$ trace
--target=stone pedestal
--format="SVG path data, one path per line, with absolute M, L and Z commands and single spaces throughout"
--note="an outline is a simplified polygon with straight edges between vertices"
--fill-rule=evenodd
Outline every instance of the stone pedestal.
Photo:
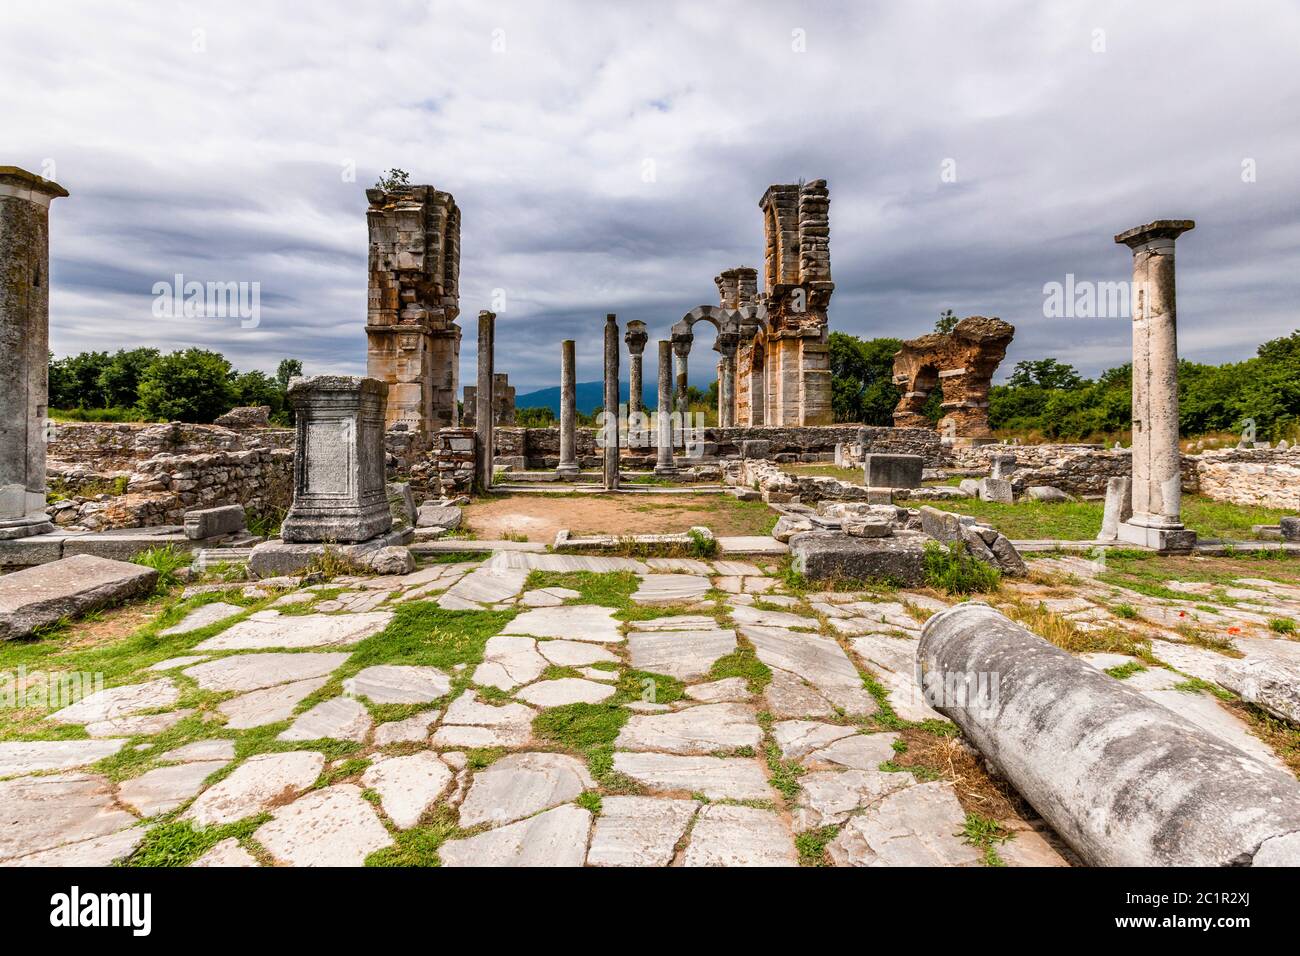
M 576 477 L 580 471 L 576 458 L 576 389 L 575 340 L 564 340 L 562 344 L 560 414 L 560 439 L 559 462 L 556 470 L 558 475 L 564 478 Z
M 326 542 L 353 543 L 365 541 L 387 532 L 393 524 L 386 493 L 384 437 L 387 385 L 375 379 L 344 376 L 317 376 L 292 380 L 287 395 L 295 412 L 297 439 L 294 467 L 294 499 L 282 526 L 281 536 L 284 542 Z
M 673 456 L 672 401 L 673 380 L 672 375 L 673 349 L 671 341 L 661 340 L 658 344 L 658 394 L 656 418 L 657 422 L 657 462 L 654 470 L 656 475 L 671 475 L 676 473 Z
M 51 200 L 69 195 L 61 186 L 15 166 L 0 166 L 0 541 L 54 531 L 46 511 L 46 431 L 47 409 L 49 256 L 48 214 Z
M 620 351 L 618 326 L 615 314 L 607 314 L 604 332 L 604 411 L 605 419 L 604 442 L 604 490 L 617 490 L 619 486 L 619 457 L 620 451 L 619 428 L 619 380 Z
M 1174 255 L 1175 239 L 1195 226 L 1191 220 L 1161 220 L 1131 229 L 1116 236 L 1115 242 L 1127 245 L 1133 252 L 1132 324 L 1133 328 L 1132 416 L 1133 424 L 1132 461 L 1132 517 L 1118 526 L 1118 540 L 1164 550 L 1187 550 L 1195 545 L 1195 533 L 1186 531 L 1181 519 L 1181 482 L 1178 419 L 1176 317 Z
M 480 311 L 478 318 L 476 416 L 475 427 L 477 442 L 476 484 L 481 491 L 491 490 L 493 475 L 494 409 L 494 328 L 495 314 L 489 311 Z

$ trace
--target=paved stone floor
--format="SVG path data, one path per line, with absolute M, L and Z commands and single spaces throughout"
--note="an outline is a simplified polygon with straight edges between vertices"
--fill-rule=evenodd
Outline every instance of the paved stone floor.
M 0 861 L 7 865 L 136 863 L 209 866 L 406 864 L 654 866 L 935 865 L 1068 865 L 1069 852 L 1024 808 L 981 811 L 979 789 L 937 763 L 908 763 L 927 746 L 960 758 L 963 746 L 916 692 L 911 664 L 922 621 L 946 601 L 922 592 L 790 593 L 767 561 L 603 558 L 504 551 L 475 561 L 433 564 L 406 576 L 340 579 L 303 588 L 268 590 L 265 585 L 196 586 L 134 640 L 132 664 L 103 690 L 58 709 L 0 741 Z M 1279 616 L 1300 620 L 1300 590 L 1261 579 L 1235 581 L 1230 604 L 1207 605 L 1206 586 L 1168 582 L 1188 599 L 1153 598 L 1096 581 L 1096 568 L 1080 558 L 1034 560 L 1030 582 L 1009 582 L 992 603 L 1031 605 L 1089 631 L 1128 631 L 1151 642 L 1153 658 L 1090 652 L 1085 658 L 1259 758 L 1281 765 L 1278 755 L 1209 690 L 1228 654 L 1295 661 L 1300 646 L 1268 625 Z M 981 841 L 975 823 L 992 814 L 999 838 Z M 1217 636 L 1213 650 L 1188 625 Z

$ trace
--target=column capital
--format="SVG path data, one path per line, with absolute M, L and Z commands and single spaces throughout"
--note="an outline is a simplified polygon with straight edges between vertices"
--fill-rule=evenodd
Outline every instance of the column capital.
M 46 206 L 55 198 L 67 197 L 70 193 L 59 184 L 19 167 L 14 166 L 0 165 L 0 196 L 10 196 L 20 198 Z
M 1174 240 L 1181 234 L 1194 228 L 1196 223 L 1192 220 L 1158 220 L 1129 229 L 1114 236 L 1114 241 L 1119 244 L 1124 244 L 1135 250 L 1147 243 L 1159 239 Z
M 648 341 L 648 334 L 645 322 L 638 320 L 632 320 L 627 323 L 624 341 L 632 355 L 641 355 Z

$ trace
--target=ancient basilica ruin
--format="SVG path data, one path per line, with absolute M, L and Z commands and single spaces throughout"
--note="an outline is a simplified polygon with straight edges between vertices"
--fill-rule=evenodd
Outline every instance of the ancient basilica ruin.
M 1129 448 L 1002 441 L 989 423 L 989 387 L 1016 329 L 980 314 L 902 343 L 892 369 L 899 395 L 891 426 L 834 421 L 829 342 L 831 293 L 829 191 L 825 179 L 770 186 L 761 198 L 763 264 L 720 270 L 717 300 L 658 323 L 591 315 L 588 335 L 554 344 L 561 413 L 554 427 L 521 427 L 496 342 L 508 329 L 491 310 L 476 312 L 477 367 L 460 376 L 460 210 L 451 194 L 428 185 L 368 189 L 367 376 L 312 375 L 291 379 L 292 428 L 272 426 L 265 407 L 238 409 L 215 422 L 51 422 L 47 405 L 50 212 L 63 187 L 19 168 L 0 167 L 0 632 L 12 660 L 52 673 L 55 692 L 0 711 L 0 865 L 887 866 L 1259 866 L 1300 864 L 1300 765 L 1285 741 L 1300 727 L 1299 580 L 1283 561 L 1300 549 L 1298 449 L 1251 441 L 1213 452 L 1179 446 L 1174 247 L 1191 220 L 1159 220 L 1115 234 L 1134 277 L 1132 435 Z M 688 371 L 697 331 L 717 355 L 717 424 L 689 416 Z M 604 410 L 619 409 L 623 375 L 631 388 L 626 412 L 579 424 L 576 358 L 601 354 Z M 59 680 L 93 666 L 112 678 L 63 700 Z M 1233 512 L 1229 533 L 1202 535 L 1205 512 Z M 1055 506 L 1072 519 L 1026 535 Z M 659 386 L 654 410 L 640 398 L 647 373 Z M 28 672 L 0 692 L 27 693 L 36 681 Z M 1274 522 L 1245 521 L 1266 505 Z

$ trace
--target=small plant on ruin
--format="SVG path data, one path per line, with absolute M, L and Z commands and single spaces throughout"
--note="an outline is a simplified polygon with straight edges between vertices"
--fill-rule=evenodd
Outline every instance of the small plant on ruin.
M 973 557 L 962 542 L 954 542 L 946 548 L 935 542 L 928 542 L 925 549 L 924 567 L 927 584 L 934 589 L 950 594 L 992 593 L 999 590 L 1001 576 L 998 569 Z
M 962 830 L 959 834 L 967 844 L 980 848 L 983 852 L 985 865 L 993 867 L 1000 867 L 1006 865 L 997 852 L 997 846 L 1006 842 L 1014 837 L 1014 833 L 1007 830 L 997 821 L 974 813 L 968 813 Z
M 718 551 L 718 542 L 715 538 L 693 528 L 688 532 L 691 542 L 692 557 L 702 559 L 712 558 Z
M 391 168 L 381 176 L 375 185 L 376 188 L 389 192 L 410 186 L 409 173 L 399 168 Z
M 1274 618 L 1269 621 L 1269 628 L 1276 633 L 1287 635 L 1293 635 L 1296 631 L 1296 625 L 1293 620 L 1285 618 Z
M 156 587 L 157 593 L 163 593 L 181 583 L 181 571 L 191 565 L 192 557 L 188 552 L 179 551 L 171 544 L 161 547 L 153 548 L 136 555 L 131 562 L 150 568 L 158 572 Z
M 1127 619 L 1135 619 L 1138 615 L 1138 611 L 1130 604 L 1117 604 L 1112 610 L 1116 617 Z

